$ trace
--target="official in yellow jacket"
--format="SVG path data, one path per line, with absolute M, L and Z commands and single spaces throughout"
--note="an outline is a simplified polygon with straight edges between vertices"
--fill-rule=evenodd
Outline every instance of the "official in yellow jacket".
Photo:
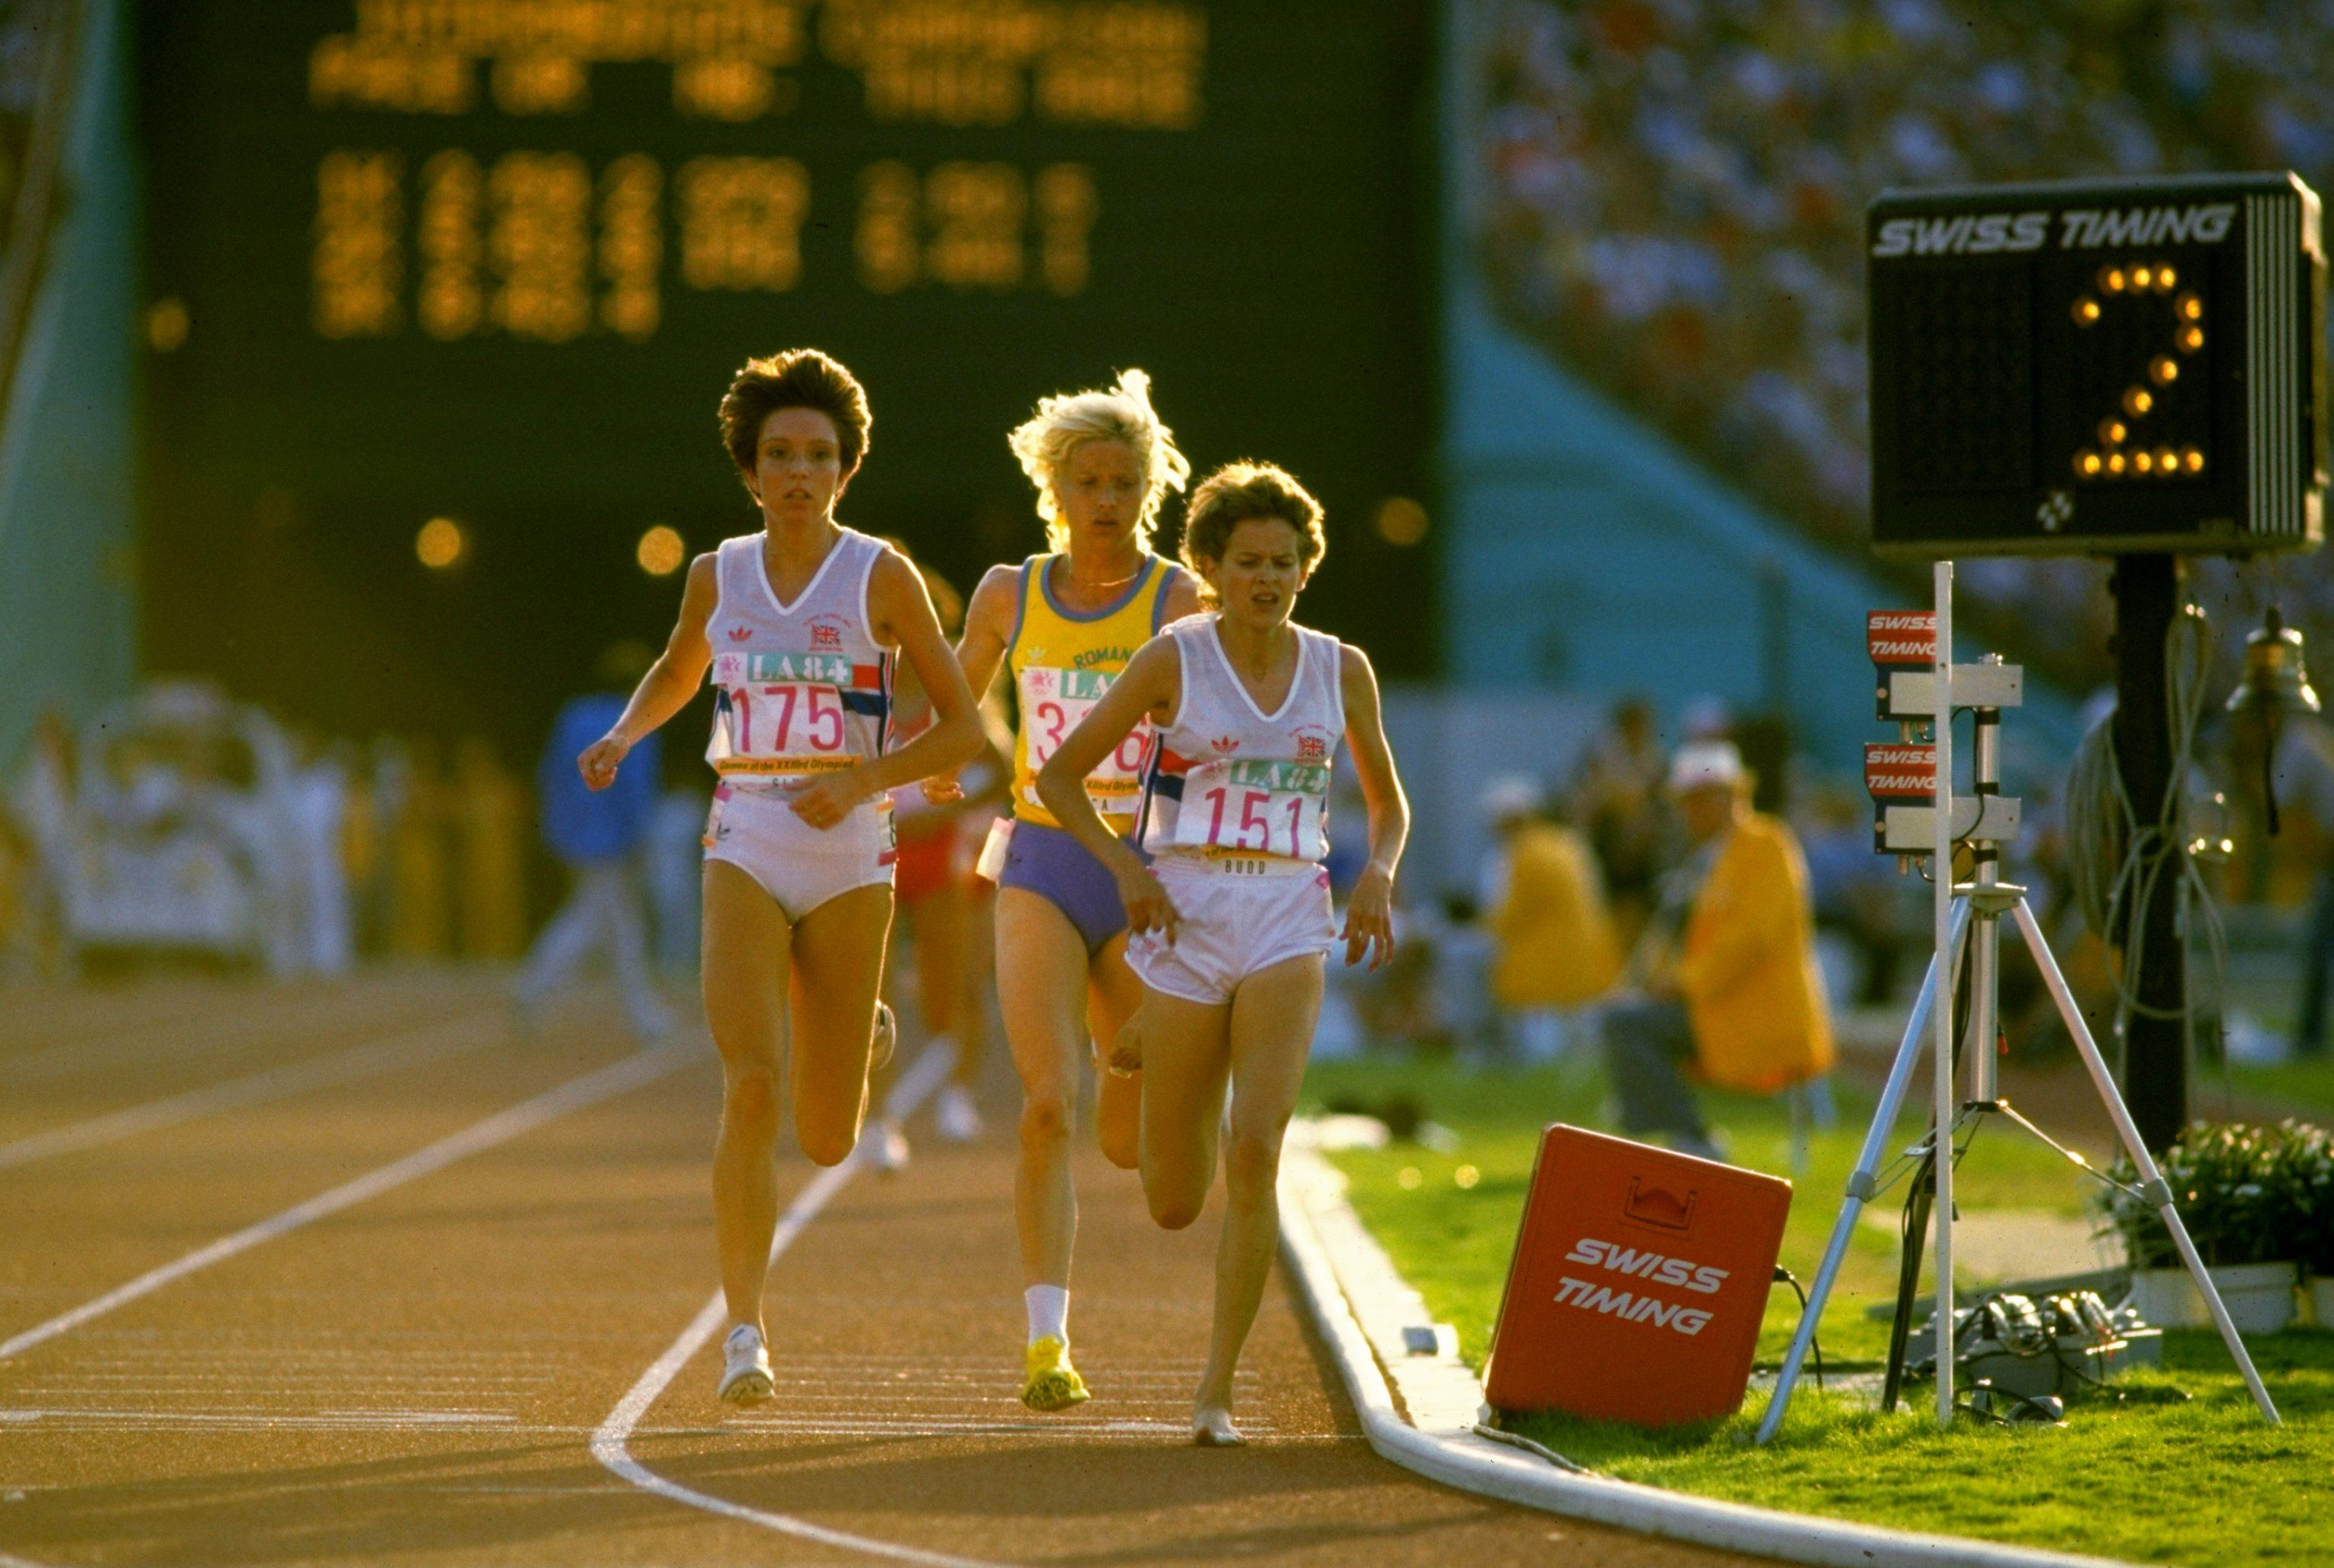
M 1646 995 L 1607 1012 L 1604 1039 L 1625 1130 L 1633 1135 L 1666 1134 L 1683 1151 L 1717 1156 L 1683 1070 L 1722 1087 L 1770 1093 L 1828 1072 L 1834 1056 L 1829 1016 L 1813 951 L 1811 900 L 1803 857 L 1788 826 L 1749 807 L 1749 776 L 1731 743 L 1704 741 L 1680 749 L 1670 771 L 1670 790 L 1694 851 L 1667 884 L 1636 963 Z
M 1486 786 L 1483 809 L 1500 840 L 1498 875 L 1487 905 L 1487 923 L 1495 946 L 1491 977 L 1494 998 L 1502 1010 L 1520 1012 L 1576 1007 L 1604 995 L 1619 978 L 1620 958 L 1612 919 L 1592 852 L 1580 834 L 1541 815 L 1543 801 L 1535 784 L 1519 775 L 1502 775 Z

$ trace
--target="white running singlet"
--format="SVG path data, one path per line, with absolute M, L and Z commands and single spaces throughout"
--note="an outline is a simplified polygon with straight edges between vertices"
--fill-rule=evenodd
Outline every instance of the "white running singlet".
M 791 605 L 781 604 L 766 574 L 760 533 L 726 540 L 717 549 L 718 599 L 708 626 L 716 708 L 707 761 L 722 775 L 724 800 L 762 797 L 773 806 L 789 785 L 882 755 L 889 720 L 893 655 L 873 640 L 866 601 L 872 569 L 884 547 L 872 536 L 841 526 L 834 543 L 810 582 Z M 850 855 L 888 868 L 892 847 L 890 797 L 879 794 L 827 831 L 813 828 L 782 808 L 766 814 L 772 849 L 791 842 L 811 855 Z
M 1145 783 L 1137 842 L 1155 858 L 1237 867 L 1250 875 L 1310 871 L 1325 857 L 1331 765 L 1345 729 L 1340 641 L 1332 636 L 1291 625 L 1298 642 L 1298 668 L 1278 711 L 1264 714 L 1234 673 L 1223 650 L 1214 613 L 1187 617 L 1165 629 L 1178 642 L 1181 688 L 1172 724 L 1162 734 Z

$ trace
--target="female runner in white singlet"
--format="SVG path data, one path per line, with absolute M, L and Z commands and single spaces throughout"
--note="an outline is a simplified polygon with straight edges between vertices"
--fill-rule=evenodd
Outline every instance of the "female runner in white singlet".
M 762 527 L 692 561 L 675 630 L 614 727 L 577 759 L 587 784 L 604 788 L 634 743 L 681 710 L 711 668 L 717 715 L 708 757 L 721 775 L 704 839 L 702 991 L 708 1021 L 724 1064 L 724 1095 L 712 1181 L 721 1277 L 730 1321 L 719 1397 L 741 1403 L 773 1394 L 761 1302 L 777 1208 L 774 1159 L 780 1062 L 791 1044 L 792 1111 L 799 1144 L 815 1163 L 834 1166 L 854 1150 L 864 1112 L 892 896 L 891 788 L 962 765 L 983 743 L 974 705 L 916 570 L 877 540 L 835 523 L 832 512 L 865 452 L 871 419 L 863 390 L 844 367 L 816 350 L 800 349 L 749 362 L 735 377 L 719 409 L 726 445 L 761 514 Z M 935 721 L 911 743 L 885 755 L 894 649 L 904 656 L 930 696 Z
M 1070 1121 L 1092 1041 L 1110 1042 L 1139 1004 L 1143 990 L 1124 961 L 1128 928 L 1109 869 L 1061 831 L 1035 794 L 1037 769 L 1079 713 L 1164 623 L 1199 607 L 1197 582 L 1149 549 L 1152 529 L 1166 491 L 1181 488 L 1190 467 L 1151 404 L 1144 373 L 1128 370 L 1114 387 L 1046 398 L 1008 440 L 1036 489 L 1051 551 L 988 571 L 972 597 L 958 656 L 972 688 L 985 692 L 1002 669 L 1009 673 L 1020 707 L 1014 749 L 1013 819 L 998 823 L 982 873 L 997 882 L 997 980 L 1005 1032 L 1024 1091 L 1015 1209 L 1025 1284 L 1024 1403 L 1043 1412 L 1068 1409 L 1089 1396 L 1068 1352 L 1068 1285 L 1077 1213 L 1070 1169 Z M 1117 832 L 1131 830 L 1148 733 L 1086 769 L 1085 786 Z M 1095 1117 L 1104 1155 L 1122 1169 L 1136 1165 L 1140 1090 L 1133 1079 L 1103 1074 Z M 936 779 L 924 787 L 936 798 L 948 787 Z
M 1231 1090 L 1224 1164 L 1228 1205 L 1219 1252 L 1210 1353 L 1194 1404 L 1194 1438 L 1204 1447 L 1242 1443 L 1232 1417 L 1234 1371 L 1269 1271 L 1277 1238 L 1276 1182 L 1282 1137 L 1297 1098 L 1324 989 L 1324 956 L 1337 941 L 1324 859 L 1331 764 L 1341 738 L 1355 764 L 1368 814 L 1370 860 L 1351 896 L 1343 937 L 1347 964 L 1390 957 L 1392 884 L 1410 816 L 1383 729 L 1377 682 L 1361 650 L 1291 622 L 1292 609 L 1325 550 L 1319 505 L 1291 476 L 1268 464 L 1238 463 L 1202 481 L 1188 506 L 1181 556 L 1207 585 L 1210 613 L 1182 619 L 1150 642 L 1039 772 L 1038 794 L 1066 828 L 1113 871 L 1130 921 L 1129 963 L 1147 988 L 1140 1021 L 1141 1173 L 1153 1217 L 1166 1228 L 1186 1227 L 1200 1216 L 1216 1169 L 1227 1086 Z M 1146 717 L 1160 732 L 1145 779 L 1136 836 L 1151 864 L 1105 826 L 1091 806 L 1081 780 Z

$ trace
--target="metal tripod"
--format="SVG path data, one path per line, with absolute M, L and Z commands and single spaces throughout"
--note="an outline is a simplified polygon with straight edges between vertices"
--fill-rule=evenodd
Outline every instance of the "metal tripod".
M 2000 1096 L 1994 1044 L 1999 1034 L 1999 922 L 2008 914 L 2017 926 L 2139 1178 L 2139 1191 L 2165 1225 L 2265 1420 L 2281 1425 L 2280 1417 L 2175 1207 L 2173 1195 L 2135 1124 L 2091 1032 L 2024 896 L 2024 888 L 1998 880 L 2000 843 L 2015 833 L 2014 813 L 1997 819 L 2010 825 L 1989 830 L 1988 802 L 1999 798 L 1999 707 L 1975 705 L 1972 811 L 1960 814 L 1952 795 L 1951 722 L 1954 696 L 1988 668 L 1951 665 L 1951 563 L 1937 563 L 1937 653 L 1930 695 L 1936 747 L 1932 864 L 1939 868 L 1937 944 L 1846 1191 L 1846 1198 L 1756 1438 L 1762 1444 L 1772 1438 L 1785 1413 L 1859 1216 L 1876 1190 L 1876 1172 L 1918 1058 L 1924 1031 L 1932 1034 L 1937 1094 L 1932 1128 L 1907 1154 L 1933 1160 L 1936 1177 L 1935 1243 L 1938 1419 L 1946 1425 L 1953 1411 L 1952 1177 L 1955 1134 L 1966 1121 L 1997 1113 L 2041 1136 Z M 1971 970 L 1967 1096 L 1960 1096 L 1949 1000 L 1939 1014 L 1939 998 L 1954 995 L 1964 963 Z M 1972 850 L 1972 880 L 1949 887 L 1955 822 L 1963 813 L 1971 823 L 1959 836 Z

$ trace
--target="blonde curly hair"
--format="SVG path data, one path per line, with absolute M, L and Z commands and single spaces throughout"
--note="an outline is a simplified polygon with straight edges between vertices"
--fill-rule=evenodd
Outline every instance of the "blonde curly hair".
M 1130 447 L 1144 471 L 1145 493 L 1134 532 L 1138 543 L 1147 548 L 1167 489 L 1183 490 L 1191 468 L 1150 402 L 1150 377 L 1139 369 L 1122 371 L 1113 386 L 1043 398 L 1034 415 L 1009 434 L 1008 444 L 1037 492 L 1037 511 L 1046 524 L 1049 545 L 1056 553 L 1068 548 L 1068 530 L 1060 516 L 1054 486 L 1075 448 L 1089 439 L 1114 439 Z

